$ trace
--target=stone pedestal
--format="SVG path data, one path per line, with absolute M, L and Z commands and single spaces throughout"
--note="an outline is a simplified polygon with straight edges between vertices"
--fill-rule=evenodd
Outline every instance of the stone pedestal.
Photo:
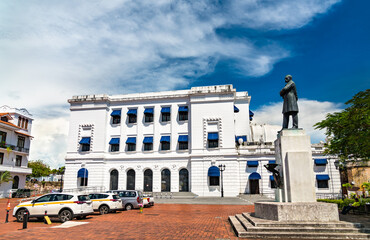
M 281 222 L 326 222 L 339 221 L 339 217 L 337 205 L 335 204 L 319 202 L 307 202 L 291 203 L 269 202 L 255 202 L 255 217 L 270 220 Z
M 282 198 L 279 198 L 281 202 L 316 202 L 315 181 L 313 170 L 313 165 L 311 148 L 310 137 L 306 135 L 304 130 L 298 129 L 291 129 L 287 130 L 283 130 L 279 133 L 278 138 L 275 142 L 276 154 L 276 162 L 278 165 L 278 169 L 283 179 Z

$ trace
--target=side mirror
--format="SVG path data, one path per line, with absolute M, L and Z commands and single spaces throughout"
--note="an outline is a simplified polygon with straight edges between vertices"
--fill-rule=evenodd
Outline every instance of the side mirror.
M 32 200 L 31 203 L 34 204 L 35 202 L 35 200 Z

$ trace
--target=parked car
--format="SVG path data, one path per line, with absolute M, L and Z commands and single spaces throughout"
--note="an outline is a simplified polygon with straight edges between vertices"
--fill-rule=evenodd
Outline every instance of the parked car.
M 99 211 L 100 215 L 106 214 L 110 212 L 116 212 L 117 210 L 121 210 L 125 209 L 123 207 L 121 198 L 117 194 L 113 193 L 91 193 L 93 194 L 89 194 L 90 199 L 91 199 L 94 211 Z
M 154 197 L 150 194 L 144 194 L 143 197 L 144 206 L 149 207 L 154 206 Z
M 29 189 L 18 189 L 14 191 L 12 191 L 12 198 L 26 198 L 31 196 L 31 190 Z
M 52 194 L 47 194 L 37 198 L 31 201 L 22 202 L 13 208 L 13 216 L 17 218 L 17 221 L 21 222 L 23 221 L 24 213 L 27 212 L 30 218 L 37 217 L 35 218 L 41 219 L 45 216 L 45 211 L 47 211 L 47 216 L 52 217 L 59 217 L 61 222 L 65 222 L 71 220 L 75 217 L 79 219 L 84 218 L 94 212 L 93 210 L 92 203 L 88 195 L 83 194 L 51 193 Z
M 143 194 L 141 191 L 137 190 L 111 190 L 107 192 L 109 192 L 118 194 L 122 201 L 122 205 L 123 205 L 125 210 L 130 210 L 134 208 L 139 208 L 139 204 L 143 204 Z

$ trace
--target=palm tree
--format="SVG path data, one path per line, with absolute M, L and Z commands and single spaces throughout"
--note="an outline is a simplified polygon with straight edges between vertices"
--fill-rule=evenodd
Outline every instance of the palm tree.
M 9 171 L 4 171 L 6 172 L 0 172 L 0 186 L 3 183 L 7 183 L 11 181 L 12 181 L 13 178 L 12 177 Z

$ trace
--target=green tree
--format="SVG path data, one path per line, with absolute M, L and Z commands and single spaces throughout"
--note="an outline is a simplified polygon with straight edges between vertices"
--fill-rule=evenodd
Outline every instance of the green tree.
M 35 160 L 37 161 L 32 161 L 28 162 L 28 167 L 32 169 L 32 174 L 29 176 L 37 178 L 39 177 L 46 176 L 50 175 L 51 172 L 50 167 L 41 160 Z
M 342 111 L 327 115 L 325 119 L 319 122 L 314 125 L 316 129 L 325 129 L 328 139 L 328 143 L 326 143 L 326 154 L 337 155 L 341 161 L 352 160 L 357 160 L 368 161 L 370 157 L 370 89 L 358 93 L 350 100 L 345 103 L 348 107 Z
M 11 181 L 12 181 L 13 178 L 12 177 L 9 171 L 3 171 L 5 172 L 0 172 L 0 186 L 3 183 L 7 183 Z

